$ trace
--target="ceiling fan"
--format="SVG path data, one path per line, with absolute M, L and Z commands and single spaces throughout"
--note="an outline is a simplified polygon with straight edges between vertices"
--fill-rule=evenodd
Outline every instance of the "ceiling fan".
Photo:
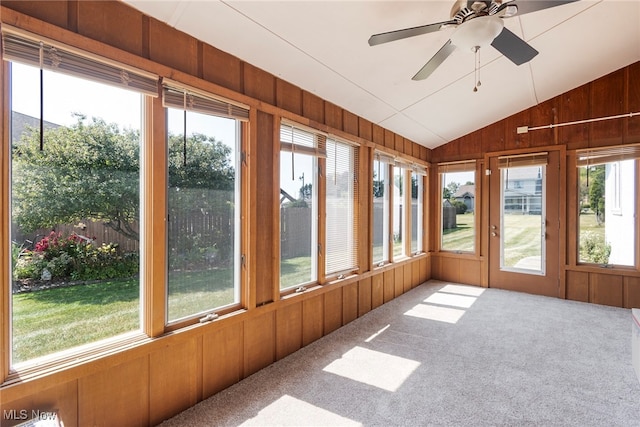
M 456 48 L 467 48 L 477 53 L 480 48 L 489 44 L 518 66 L 534 58 L 539 53 L 533 47 L 505 27 L 502 19 L 511 17 L 517 14 L 521 15 L 573 2 L 577 0 L 456 0 L 451 11 L 451 20 L 430 24 L 372 35 L 369 39 L 369 45 L 373 46 L 410 37 L 438 31 L 444 28 L 455 27 L 456 29 L 448 40 L 439 50 L 416 74 L 412 80 L 423 80 L 430 76 Z

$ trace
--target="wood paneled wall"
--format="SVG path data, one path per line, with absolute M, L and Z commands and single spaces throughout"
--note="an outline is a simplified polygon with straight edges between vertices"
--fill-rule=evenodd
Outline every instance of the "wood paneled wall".
M 432 163 L 474 159 L 482 159 L 486 153 L 532 148 L 553 145 L 564 144 L 567 150 L 610 145 L 616 145 L 640 142 L 640 116 L 539 130 L 517 135 L 516 128 L 522 126 L 535 127 L 563 123 L 640 111 L 640 62 L 638 62 L 523 111 L 436 148 L 431 151 L 431 159 Z
M 191 326 L 140 341 L 116 352 L 24 378 L 14 377 L 0 386 L 0 411 L 56 410 L 66 426 L 105 425 L 154 425 L 231 385 L 408 291 L 431 277 L 429 254 L 425 254 L 370 271 L 368 223 L 370 205 L 362 199 L 359 210 L 362 235 L 361 274 L 281 298 L 278 291 L 277 254 L 272 243 L 278 240 L 278 198 L 274 189 L 278 174 L 278 122 L 282 116 L 345 137 L 361 144 L 363 162 L 370 163 L 372 148 L 383 147 L 387 152 L 429 161 L 429 150 L 241 60 L 180 32 L 117 1 L 18 1 L 2 0 L 0 18 L 3 22 L 142 69 L 182 81 L 247 104 L 251 107 L 250 123 L 244 126 L 250 136 L 246 142 L 248 169 L 243 179 L 249 195 L 243 214 L 249 217 L 242 236 L 247 248 L 246 288 L 243 297 L 243 309 L 223 316 L 213 322 Z M 369 180 L 362 180 L 361 190 L 366 192 L 372 186 Z M 154 280 L 162 280 L 162 269 L 153 271 Z M 0 296 L 0 306 L 5 307 L 6 298 Z M 1 425 L 11 425 L 11 421 L 3 420 Z M 359 171 L 370 173 L 368 166 Z M 154 336 L 163 331 L 151 331 Z
M 575 159 L 575 150 L 594 147 L 640 143 L 640 116 L 538 130 L 518 135 L 515 129 L 520 126 L 534 127 L 611 116 L 640 111 L 640 61 L 591 82 L 439 147 L 431 151 L 432 163 L 474 159 L 482 160 L 487 153 L 497 153 L 510 150 L 533 150 L 542 146 L 565 145 L 566 155 L 561 158 L 561 170 L 566 170 L 566 176 L 559 188 L 560 200 L 567 208 L 559 230 L 564 230 L 564 238 L 560 241 L 563 248 L 559 295 L 568 299 L 621 307 L 640 307 L 640 272 L 636 269 L 606 269 L 577 264 L 577 189 Z M 478 254 L 474 256 L 434 252 L 431 257 L 433 278 L 490 287 L 485 246 L 481 245 Z M 488 231 L 486 202 L 477 224 L 479 233 L 486 238 Z M 439 189 L 432 184 L 430 206 L 439 206 Z M 430 223 L 431 245 L 435 247 L 434 237 L 438 231 L 436 223 Z M 480 181 L 479 195 L 486 201 L 488 188 L 483 188 Z M 476 176 L 481 180 L 485 177 L 480 173 Z
M 244 312 L 227 315 L 215 322 L 184 329 L 122 352 L 40 377 L 0 388 L 0 411 L 56 410 L 66 426 L 103 425 L 107 426 L 154 425 L 205 399 L 363 315 L 429 279 L 429 257 L 424 255 L 414 259 L 354 278 L 323 286 L 315 291 L 299 294 Z M 7 419 L 2 425 L 13 425 Z

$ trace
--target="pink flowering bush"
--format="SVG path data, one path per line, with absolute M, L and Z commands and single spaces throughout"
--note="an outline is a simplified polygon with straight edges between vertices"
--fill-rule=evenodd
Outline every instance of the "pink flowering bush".
M 16 280 L 27 279 L 46 279 L 91 280 L 108 279 L 133 276 L 138 273 L 138 253 L 121 253 L 117 244 L 109 243 L 96 246 L 94 240 L 74 234 L 65 237 L 59 232 L 52 232 L 36 243 L 33 251 L 26 251 L 18 258 L 14 265 L 14 275 Z

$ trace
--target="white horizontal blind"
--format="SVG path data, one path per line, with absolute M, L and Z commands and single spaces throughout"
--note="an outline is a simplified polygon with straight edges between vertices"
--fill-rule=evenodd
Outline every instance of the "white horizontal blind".
M 282 122 L 280 130 L 281 151 L 287 151 L 310 155 L 323 158 L 326 157 L 326 135 L 319 132 L 315 132 L 290 123 Z
M 597 148 L 577 151 L 577 166 L 579 167 L 600 165 L 602 164 L 625 160 L 640 158 L 640 144 L 634 144 L 630 145 L 618 146 L 595 149 Z
M 358 161 L 358 148 L 350 144 L 330 138 L 327 142 L 326 179 L 326 276 L 348 272 L 358 269 L 358 229 L 359 219 L 357 207 L 358 195 L 357 169 Z
M 394 157 L 382 152 L 378 151 L 376 151 L 374 155 L 376 161 L 383 162 L 389 165 L 394 165 L 395 161 Z
M 540 166 L 548 164 L 548 152 L 540 152 L 542 153 L 537 153 L 521 155 L 507 156 L 500 156 L 498 159 L 498 167 L 501 168 L 521 167 L 536 166 Z
M 438 164 L 438 173 L 466 172 L 470 171 L 474 171 L 476 166 L 476 161 L 475 160 L 471 161 L 467 161 L 444 163 Z
M 152 96 L 158 96 L 158 76 L 117 63 L 87 52 L 83 52 L 77 49 L 44 39 L 32 34 L 3 25 L 2 30 L 3 51 L 2 55 L 4 60 L 17 62 L 70 75 L 143 93 Z
M 178 84 L 163 83 L 163 106 L 205 114 L 245 121 L 249 121 L 249 107 L 236 103 L 198 91 L 192 88 L 185 87 Z

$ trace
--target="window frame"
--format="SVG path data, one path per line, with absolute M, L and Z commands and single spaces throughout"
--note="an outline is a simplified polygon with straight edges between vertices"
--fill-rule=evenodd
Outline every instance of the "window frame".
M 243 191 L 244 186 L 243 182 L 244 170 L 242 160 L 245 150 L 243 132 L 246 127 L 242 125 L 248 121 L 243 118 L 248 118 L 249 107 L 228 101 L 235 109 L 242 108 L 246 109 L 246 115 L 218 114 L 207 111 L 201 108 L 190 108 L 185 104 L 183 111 L 196 113 L 209 116 L 235 120 L 235 135 L 234 148 L 235 156 L 232 160 L 235 171 L 234 182 L 234 240 L 233 280 L 234 284 L 234 302 L 210 308 L 174 319 L 169 319 L 169 255 L 167 250 L 166 268 L 165 301 L 165 329 L 170 331 L 184 327 L 201 321 L 212 320 L 220 316 L 242 308 L 242 293 L 243 285 L 241 267 L 244 252 L 242 238 L 243 232 L 242 213 L 245 205 Z M 225 103 L 224 99 L 176 82 L 165 80 L 164 85 L 172 90 L 184 90 L 185 98 L 189 93 L 192 97 L 191 104 L 195 106 L 195 102 L 199 99 L 205 102 Z M 174 105 L 168 105 L 163 101 L 163 109 L 165 113 L 165 148 L 168 157 L 168 120 L 169 108 L 179 111 Z M 168 161 L 165 161 L 165 178 L 168 183 Z M 167 194 L 166 206 L 167 218 L 169 214 L 169 198 Z M 168 229 L 169 221 L 166 221 L 167 245 L 168 251 Z M 166 188 L 168 194 L 169 188 L 168 184 Z
M 317 189 L 316 207 L 312 216 L 316 222 L 313 228 L 317 234 L 314 238 L 318 245 L 317 255 L 312 254 L 312 268 L 316 273 L 316 279 L 308 282 L 301 283 L 280 289 L 281 267 L 282 258 L 280 254 L 276 269 L 278 278 L 277 288 L 277 295 L 284 297 L 293 293 L 305 292 L 309 287 L 321 286 L 333 281 L 342 279 L 358 273 L 361 268 L 359 258 L 359 252 L 356 252 L 355 261 L 357 265 L 346 270 L 327 273 L 326 257 L 327 253 L 327 225 L 326 220 L 327 196 L 327 169 L 328 145 L 335 143 L 352 146 L 354 150 L 355 163 L 353 164 L 354 188 L 354 202 L 353 206 L 354 214 L 359 217 L 359 203 L 361 196 L 359 180 L 359 163 L 361 159 L 361 146 L 354 142 L 281 117 L 278 127 L 279 155 L 283 152 L 303 153 L 314 157 L 315 171 L 314 177 Z M 297 145 L 282 141 L 282 130 L 283 126 L 309 133 L 320 142 L 315 147 L 292 148 Z M 359 227 L 357 221 L 353 228 L 354 236 L 353 240 L 358 243 L 358 251 L 361 250 L 360 245 Z M 278 253 L 281 254 L 281 215 L 278 213 Z M 282 165 L 279 165 L 278 178 L 282 172 Z M 281 187 L 279 180 L 277 187 L 279 192 Z
M 477 199 L 479 184 L 477 169 L 477 160 L 466 160 L 461 161 L 441 163 L 437 165 L 438 200 L 437 243 L 437 250 L 441 252 L 459 254 L 476 255 L 480 249 L 478 246 L 478 225 L 479 215 L 476 214 L 478 206 Z M 473 228 L 473 250 L 469 251 L 454 249 L 449 249 L 443 248 L 443 202 L 444 182 L 443 175 L 447 173 L 460 173 L 465 172 L 473 173 L 474 183 L 474 209 Z
M 372 226 L 371 239 L 371 260 L 372 264 L 370 268 L 374 269 L 388 264 L 392 262 L 392 228 L 391 217 L 393 213 L 392 204 L 392 186 L 389 184 L 393 176 L 392 166 L 396 163 L 394 158 L 380 151 L 375 151 L 373 156 L 371 177 L 374 184 L 373 174 L 379 171 L 384 171 L 384 180 L 382 204 L 382 248 L 383 258 L 379 260 L 374 259 L 373 250 L 374 235 L 373 226 L 375 220 L 372 212 L 371 219 Z M 373 194 L 374 188 L 371 189 L 372 205 L 371 203 L 373 213 L 373 202 L 375 198 Z M 373 167 L 376 160 L 379 165 L 385 165 L 378 168 Z
M 274 285 L 277 289 L 278 295 L 283 296 L 304 291 L 309 287 L 320 284 L 324 275 L 324 262 L 319 261 L 324 258 L 324 244 L 320 245 L 324 231 L 320 218 L 324 218 L 324 191 L 325 183 L 323 179 L 326 159 L 326 145 L 327 135 L 314 129 L 282 118 L 277 127 L 278 158 L 282 159 L 283 153 L 291 153 L 293 163 L 296 154 L 305 155 L 311 157 L 311 168 L 313 172 L 312 180 L 311 245 L 311 280 L 282 288 L 281 282 L 282 278 L 282 249 L 281 245 L 282 233 L 282 219 L 280 202 L 278 206 L 278 214 L 277 247 L 278 259 L 276 268 L 278 280 Z M 280 200 L 281 190 L 282 162 L 279 162 L 277 174 L 278 178 L 276 200 Z M 289 128 L 291 132 L 291 142 L 283 141 L 282 135 Z M 299 144 L 294 143 L 297 136 Z
M 324 197 L 320 203 L 323 207 L 325 214 L 321 217 L 325 221 L 320 221 L 324 230 L 323 234 L 324 238 L 324 242 L 322 245 L 322 252 L 325 259 L 324 274 L 324 282 L 343 278 L 360 270 L 359 259 L 360 242 L 359 229 L 360 220 L 359 203 L 359 183 L 358 179 L 360 155 L 359 154 L 360 147 L 356 144 L 334 136 L 330 134 L 326 141 L 327 149 L 327 158 L 324 164 L 324 171 L 321 171 L 321 175 L 324 176 Z M 351 228 L 353 234 L 350 238 L 352 242 L 352 260 L 354 264 L 349 267 L 334 271 L 328 271 L 329 254 L 328 231 L 327 223 L 328 218 L 327 213 L 328 202 L 327 195 L 331 177 L 327 164 L 330 160 L 329 148 L 331 145 L 347 147 L 352 150 L 352 162 L 349 166 L 353 169 L 349 170 L 351 182 L 350 185 L 353 192 L 351 195 L 351 209 L 353 214 Z M 337 152 L 336 157 L 335 161 L 337 161 Z
M 120 67 L 128 73 L 139 73 L 143 80 L 135 84 L 144 84 L 144 77 L 153 79 L 152 89 L 144 93 L 141 104 L 140 141 L 140 248 L 139 286 L 140 292 L 139 307 L 140 315 L 139 328 L 134 331 L 107 338 L 18 363 L 13 365 L 9 356 L 12 350 L 11 325 L 12 314 L 10 292 L 11 287 L 10 208 L 0 212 L 0 268 L 0 287 L 3 293 L 0 299 L 2 313 L 0 323 L 0 382 L 17 382 L 37 377 L 44 372 L 55 372 L 62 368 L 82 364 L 103 356 L 138 346 L 164 334 L 199 322 L 198 316 L 167 325 L 165 319 L 167 298 L 166 293 L 167 250 L 166 233 L 166 175 L 158 172 L 166 169 L 166 112 L 158 91 L 160 78 L 157 74 L 139 69 L 111 58 L 119 58 L 118 53 L 108 48 L 103 52 L 96 54 L 19 29 L 14 31 L 71 52 L 76 56 L 106 63 L 108 67 Z M 221 316 L 241 310 L 249 304 L 246 288 L 249 276 L 245 267 L 246 253 L 250 244 L 246 226 L 251 210 L 247 202 L 250 183 L 247 178 L 248 169 L 246 153 L 250 145 L 248 120 L 238 124 L 240 144 L 238 153 L 241 157 L 240 164 L 241 217 L 239 237 L 241 254 L 239 279 L 240 302 L 216 312 Z M 3 122 L 4 135 L 0 147 L 5 153 L 12 148 L 9 133 L 11 95 L 10 84 L 11 64 L 14 60 L 2 57 L 0 96 L 6 113 Z M 10 180 L 2 178 L 0 182 L 0 198 L 4 206 L 10 206 L 11 188 Z M 247 119 L 254 114 L 243 104 L 189 85 L 193 90 L 247 109 Z M 0 171 L 3 177 L 10 177 L 10 156 L 2 155 L 0 159 Z M 96 79 L 71 73 L 74 77 L 92 81 Z M 199 86 L 208 87 L 205 81 L 201 85 L 197 79 L 189 79 Z M 3 24 L 3 35 L 7 28 L 14 28 Z M 149 63 L 148 68 L 153 69 L 153 64 Z
M 139 309 L 140 315 L 137 329 L 15 363 L 11 360 L 13 351 L 12 327 L 13 313 L 10 294 L 12 283 L 10 253 L 10 234 L 11 213 L 9 208 L 1 214 L 0 238 L 4 239 L 0 253 L 5 274 L 0 277 L 3 291 L 2 304 L 3 315 L 2 342 L 5 357 L 1 359 L 3 378 L 10 381 L 14 378 L 29 378 L 45 370 L 50 370 L 71 363 L 76 364 L 91 359 L 97 354 L 114 351 L 114 349 L 126 348 L 150 337 L 147 331 L 148 323 L 146 312 L 147 290 L 144 279 L 145 266 L 150 260 L 145 256 L 148 227 L 145 221 L 146 203 L 149 196 L 144 185 L 145 175 L 144 165 L 147 161 L 150 135 L 148 118 L 149 114 L 148 108 L 154 98 L 148 91 L 132 89 L 141 96 L 140 107 L 141 111 L 139 153 L 139 225 L 140 246 L 139 277 Z M 9 154 L 11 147 L 10 129 L 11 125 L 11 111 L 8 107 L 11 103 L 11 75 L 13 62 L 20 62 L 30 66 L 35 66 L 27 61 L 15 61 L 10 58 L 2 57 L 3 85 L 6 89 L 3 95 L 3 104 L 8 112 L 5 121 L 6 134 L 3 138 L 2 149 Z M 40 39 L 63 52 L 72 51 L 76 57 L 86 57 L 87 62 L 104 62 L 110 67 L 117 67 L 119 63 L 97 55 L 93 55 L 57 42 L 6 26 L 3 30 L 3 36 L 8 32 L 19 37 L 23 36 L 27 39 Z M 11 195 L 12 191 L 11 180 L 3 180 L 4 184 L 0 191 L 3 195 L 1 200 L 5 206 L 11 206 Z M 84 76 L 79 72 L 60 72 L 65 75 L 91 82 L 110 84 L 95 77 Z M 11 155 L 3 156 L 3 162 L 0 167 L 3 176 L 11 177 Z M 136 72 L 136 69 L 121 64 L 124 69 Z M 51 72 L 59 72 L 53 67 L 47 67 Z M 149 76 L 147 72 L 139 71 L 140 75 Z
M 575 209 L 572 213 L 575 217 L 575 266 L 592 268 L 594 267 L 612 269 L 622 271 L 640 271 L 640 218 L 638 214 L 640 210 L 640 198 L 637 193 L 640 188 L 640 144 L 627 144 L 625 145 L 607 146 L 573 150 L 571 157 L 574 159 L 575 167 L 574 175 L 575 179 Z M 628 203 L 633 207 L 633 233 L 626 233 L 625 236 L 633 236 L 634 241 L 632 246 L 634 250 L 633 264 L 617 264 L 608 262 L 604 264 L 581 260 L 580 247 L 581 240 L 580 219 L 580 192 L 581 188 L 580 169 L 584 166 L 588 171 L 591 166 L 605 165 L 605 198 L 606 196 L 606 171 L 607 165 L 613 165 L 614 183 L 613 190 L 618 193 L 610 198 L 613 206 L 605 207 L 605 213 L 608 208 L 613 216 L 619 217 L 623 216 L 622 201 L 620 192 L 625 184 L 621 176 L 621 165 L 622 161 L 633 161 L 634 169 L 633 186 L 635 199 Z M 619 204 L 615 204 L 616 200 Z

